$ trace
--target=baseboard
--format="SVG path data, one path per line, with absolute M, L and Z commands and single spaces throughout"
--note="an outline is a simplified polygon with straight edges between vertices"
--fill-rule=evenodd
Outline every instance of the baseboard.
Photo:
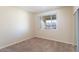
M 44 39 L 51 40 L 64 43 L 74 45 L 72 46 L 77 46 L 75 44 L 67 42 L 60 41 L 55 39 L 50 39 L 45 37 L 41 37 L 35 36 L 38 38 Z
M 15 42 L 13 42 L 4 46 L 0 47 L 0 49 L 13 45 L 21 42 L 27 40 L 34 38 L 35 37 L 28 37 L 30 38 L 26 38 Z M 38 38 L 49 40 L 52 40 L 47 38 L 42 37 L 38 37 L 36 36 Z M 63 42 L 62 43 L 70 44 L 72 43 Z M 56 41 L 58 40 L 52 39 L 55 41 Z M 71 45 L 76 46 L 74 44 Z M 60 41 L 59 41 L 57 42 L 62 42 Z
M 19 43 L 23 41 L 28 40 L 34 37 L 30 37 L 28 38 L 27 38 L 17 41 L 10 43 L 1 47 L 0 48 L 1 49 L 8 47 L 15 44 Z

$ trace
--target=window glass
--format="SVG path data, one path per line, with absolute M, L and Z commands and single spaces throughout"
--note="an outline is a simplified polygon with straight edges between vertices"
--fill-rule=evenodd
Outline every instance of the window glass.
M 42 16 L 41 23 L 41 27 L 47 29 L 56 29 L 56 15 L 48 15 L 46 16 Z

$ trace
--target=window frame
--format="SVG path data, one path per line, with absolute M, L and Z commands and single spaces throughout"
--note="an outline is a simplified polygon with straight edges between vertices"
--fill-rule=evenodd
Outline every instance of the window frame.
M 43 21 L 43 17 L 49 16 L 50 17 L 51 23 L 52 24 L 52 20 L 54 20 L 52 17 L 55 15 L 55 20 L 57 20 L 57 15 L 56 14 L 48 14 L 48 15 L 43 15 L 43 16 L 40 16 L 40 23 L 41 25 L 40 26 L 41 29 L 56 29 L 57 28 L 57 26 L 55 26 L 55 28 L 54 27 L 49 27 L 49 28 L 42 28 L 42 24 L 41 24 L 41 21 Z M 56 21 L 57 22 L 57 21 Z M 57 25 L 57 24 L 56 25 Z M 52 25 L 51 25 L 52 26 Z M 46 27 L 46 26 L 45 27 Z

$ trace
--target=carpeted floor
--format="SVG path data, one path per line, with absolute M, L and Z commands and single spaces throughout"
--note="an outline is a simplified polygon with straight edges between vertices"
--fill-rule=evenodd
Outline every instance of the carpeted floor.
M 27 40 L 20 43 L 18 43 L 14 45 L 1 49 L 0 52 L 74 52 L 75 51 L 75 47 L 70 44 L 63 43 L 50 40 L 43 39 L 39 38 L 33 38 L 28 40 Z

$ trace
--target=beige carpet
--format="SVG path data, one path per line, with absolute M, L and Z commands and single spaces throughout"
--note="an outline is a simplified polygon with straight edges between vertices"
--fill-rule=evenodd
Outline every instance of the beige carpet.
M 33 38 L 22 42 L 8 47 L 0 50 L 0 52 L 74 52 L 75 51 L 75 47 L 70 44 L 67 44 L 63 43 L 50 40 L 43 39 L 39 38 Z

